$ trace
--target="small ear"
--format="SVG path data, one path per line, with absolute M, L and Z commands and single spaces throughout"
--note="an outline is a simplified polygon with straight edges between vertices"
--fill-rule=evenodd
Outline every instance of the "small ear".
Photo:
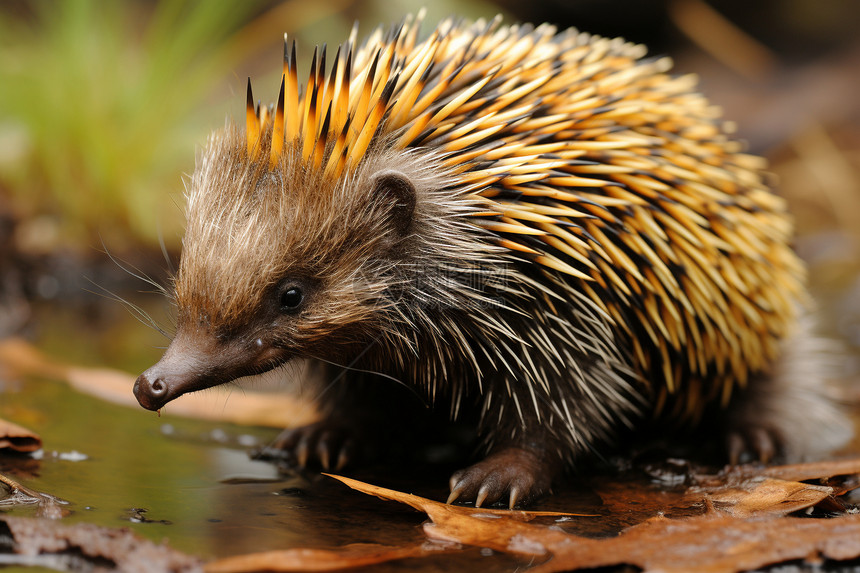
M 406 235 L 411 227 L 416 203 L 416 190 L 410 179 L 401 172 L 393 170 L 386 170 L 376 173 L 373 179 L 372 199 L 377 204 L 388 210 L 390 224 L 397 233 L 402 236 Z

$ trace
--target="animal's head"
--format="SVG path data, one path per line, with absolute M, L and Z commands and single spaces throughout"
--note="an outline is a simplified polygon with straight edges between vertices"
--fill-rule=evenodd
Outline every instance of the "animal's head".
M 418 329 L 427 328 L 442 332 L 437 313 L 425 312 L 429 307 L 467 304 L 483 298 L 481 281 L 461 275 L 483 267 L 500 252 L 473 223 L 475 212 L 487 209 L 443 156 L 404 143 L 419 138 L 423 120 L 411 120 L 408 105 L 421 90 L 420 82 L 409 80 L 403 62 L 371 44 L 354 53 L 352 39 L 343 58 L 339 53 L 327 75 L 324 50 L 318 67 L 315 53 L 307 86 L 300 94 L 294 48 L 285 52 L 284 76 L 276 109 L 254 106 L 249 82 L 245 131 L 230 125 L 212 137 L 191 179 L 187 197 L 187 227 L 175 290 L 178 312 L 177 333 L 161 361 L 138 378 L 134 392 L 142 406 L 155 410 L 179 395 L 271 369 L 297 356 L 338 359 L 375 340 L 387 339 L 415 350 Z M 462 328 L 454 323 L 450 329 L 462 338 Z M 424 73 L 413 66 L 409 69 L 419 80 Z
M 413 151 L 390 151 L 381 145 L 371 150 L 358 167 L 333 180 L 303 162 L 299 149 L 286 146 L 278 165 L 248 159 L 243 134 L 232 126 L 212 137 L 191 179 L 187 196 L 187 227 L 174 291 L 178 311 L 176 335 L 161 360 L 137 379 L 134 393 L 143 407 L 156 410 L 180 395 L 270 370 L 298 356 L 333 360 L 344 359 L 375 340 L 401 336 L 420 319 L 418 307 L 430 300 L 444 300 L 447 286 L 424 276 L 438 277 L 437 259 L 467 265 L 482 254 L 479 249 L 468 252 L 449 237 L 461 235 L 466 213 L 475 208 L 471 199 L 450 197 L 450 175 L 441 174 L 430 157 Z

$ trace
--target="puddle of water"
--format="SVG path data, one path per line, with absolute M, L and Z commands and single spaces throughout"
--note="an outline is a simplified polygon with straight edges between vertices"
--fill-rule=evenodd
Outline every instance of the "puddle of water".
M 29 379 L 0 382 L 0 417 L 15 421 L 42 435 L 44 446 L 41 460 L 9 457 L 0 458 L 0 469 L 29 487 L 69 501 L 66 523 L 86 522 L 109 527 L 127 527 L 156 542 L 167 540 L 173 548 L 208 559 L 250 552 L 299 547 L 335 547 L 349 543 L 418 544 L 426 539 L 421 528 L 426 516 L 406 507 L 353 492 L 335 480 L 313 473 L 302 476 L 280 476 L 272 464 L 249 459 L 247 449 L 269 443 L 279 431 L 268 428 L 250 428 L 170 417 L 169 408 L 162 417 L 147 411 L 107 403 L 78 393 L 57 380 Z M 37 309 L 35 343 L 52 358 L 78 364 L 116 367 L 133 373 L 157 360 L 163 339 L 120 310 L 101 309 L 95 318 L 90 309 L 48 306 Z M 523 563 L 504 555 L 469 549 L 461 553 L 381 565 L 379 570 L 440 570 L 448 568 L 508 571 Z M 434 469 L 417 468 L 415 477 L 381 479 L 382 485 L 407 488 L 410 480 L 424 483 L 422 494 L 444 500 L 448 468 Z M 353 476 L 378 484 L 386 469 L 370 470 Z M 34 515 L 34 507 L 22 507 L 3 511 L 13 515 Z

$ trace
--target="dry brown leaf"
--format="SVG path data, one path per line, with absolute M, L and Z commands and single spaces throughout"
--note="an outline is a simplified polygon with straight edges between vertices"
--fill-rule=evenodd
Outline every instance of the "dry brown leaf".
M 860 474 L 860 458 L 848 458 L 850 459 L 813 462 L 768 467 L 761 470 L 760 475 L 791 481 L 801 481 L 830 478 L 836 476 L 840 476 Z
M 301 548 L 255 553 L 225 558 L 207 563 L 204 568 L 205 573 L 242 573 L 260 571 L 286 572 L 299 571 L 328 571 L 359 567 L 412 557 L 420 557 L 430 554 L 437 554 L 446 548 L 438 544 L 425 543 L 421 545 L 402 547 L 358 543 L 344 546 L 336 549 L 315 549 Z
M 518 510 L 497 510 L 450 505 L 409 494 L 376 486 L 340 476 L 326 474 L 361 492 L 384 499 L 401 502 L 427 514 L 434 523 L 425 525 L 425 532 L 431 539 L 487 547 L 498 551 L 536 557 L 548 555 L 546 545 L 556 543 L 563 544 L 568 535 L 560 531 L 525 523 L 537 516 L 574 516 L 578 514 L 551 512 L 533 512 Z
M 454 505 L 431 500 L 412 494 L 408 494 L 359 481 L 354 479 L 332 474 L 324 473 L 322 474 L 340 481 L 352 489 L 386 500 L 397 501 L 403 503 L 428 514 L 432 511 L 439 512 L 445 512 L 449 511 L 456 515 L 487 517 L 503 517 L 520 521 L 529 521 L 536 517 L 545 516 L 599 517 L 593 514 L 583 514 L 563 512 L 478 508 Z
M 708 498 L 714 505 L 715 509 L 736 517 L 747 517 L 767 515 L 786 515 L 818 504 L 833 493 L 833 488 L 765 477 L 748 479 L 734 487 L 724 487 L 708 494 Z
M 211 392 L 186 395 L 172 403 L 166 411 L 173 415 L 216 421 L 281 428 L 305 425 L 317 420 L 318 414 L 314 407 L 287 394 L 246 391 L 229 393 L 229 407 L 223 407 L 228 394 L 215 390 Z M 54 362 L 25 341 L 14 337 L 0 341 L 0 362 L 20 375 L 38 376 L 65 381 L 79 391 L 113 403 L 138 408 L 138 404 L 132 393 L 135 377 L 125 372 L 103 368 L 87 368 Z
M 489 548 L 502 552 L 547 559 L 535 571 L 558 571 L 619 565 L 633 565 L 648 571 L 678 572 L 695 570 L 705 573 L 731 573 L 787 561 L 821 556 L 837 560 L 851 559 L 860 556 L 860 515 L 851 515 L 830 519 L 775 517 L 776 508 L 804 508 L 829 495 L 831 488 L 765 478 L 749 480 L 748 488 L 734 488 L 734 499 L 727 495 L 729 516 L 716 512 L 684 519 L 654 518 L 625 530 L 617 538 L 591 539 L 567 533 L 559 529 L 526 523 L 514 518 L 518 512 L 495 512 L 454 506 L 332 475 L 353 489 L 385 499 L 401 502 L 427 513 L 433 523 L 425 525 L 425 532 L 430 538 Z
M 549 543 L 548 548 L 555 556 L 532 571 L 541 573 L 624 564 L 639 566 L 644 571 L 718 573 L 735 573 L 793 560 L 814 559 L 819 556 L 837 560 L 853 559 L 860 556 L 860 516 L 852 515 L 830 519 L 775 517 L 743 519 L 712 514 L 680 520 L 657 517 L 626 530 L 614 539 L 586 540 L 570 535 L 564 543 Z
M 27 429 L 2 419 L 0 419 L 0 450 L 8 449 L 16 452 L 25 453 L 33 452 L 39 450 L 42 446 L 41 438 L 36 434 Z
M 707 500 L 718 510 L 737 517 L 772 515 L 785 515 L 813 506 L 837 511 L 844 506 L 835 498 L 860 486 L 860 458 L 825 461 L 766 467 L 739 466 L 717 475 L 700 475 L 695 477 L 699 485 L 689 488 L 685 495 L 685 500 L 690 503 Z M 819 484 L 800 483 L 817 479 Z

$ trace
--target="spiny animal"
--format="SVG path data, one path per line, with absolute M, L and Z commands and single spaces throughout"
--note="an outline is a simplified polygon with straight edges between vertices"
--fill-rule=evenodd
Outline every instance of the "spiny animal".
M 335 379 L 340 390 L 326 405 L 322 424 L 292 432 L 280 444 L 316 456 L 324 467 L 348 457 L 344 440 L 362 421 L 389 415 L 364 411 L 362 396 L 384 376 L 409 384 L 455 416 L 477 409 L 487 458 L 452 476 L 450 498 L 516 504 L 547 491 L 562 468 L 627 427 L 636 428 L 655 416 L 696 424 L 714 405 L 725 407 L 732 454 L 748 450 L 767 458 L 778 448 L 800 455 L 845 436 L 843 418 L 820 393 L 815 342 L 798 324 L 799 306 L 806 302 L 803 265 L 789 247 L 793 227 L 784 202 L 766 187 L 762 159 L 744 153 L 717 109 L 696 91 L 695 77 L 669 75 L 669 58 L 645 58 L 645 47 L 555 27 L 447 20 L 420 40 L 420 16 L 384 32 L 380 28 L 358 47 L 355 30 L 327 69 L 325 48 L 314 51 L 307 83 L 300 86 L 295 43 L 285 43 L 283 76 L 276 106 L 255 106 L 249 79 L 245 130 L 230 124 L 210 137 L 187 191 L 187 226 L 175 289 L 177 332 L 160 362 L 138 377 L 134 391 L 142 407 L 154 410 L 185 393 L 271 370 L 299 357 L 320 365 L 322 389 Z M 793 344 L 789 362 L 776 362 L 784 345 Z

